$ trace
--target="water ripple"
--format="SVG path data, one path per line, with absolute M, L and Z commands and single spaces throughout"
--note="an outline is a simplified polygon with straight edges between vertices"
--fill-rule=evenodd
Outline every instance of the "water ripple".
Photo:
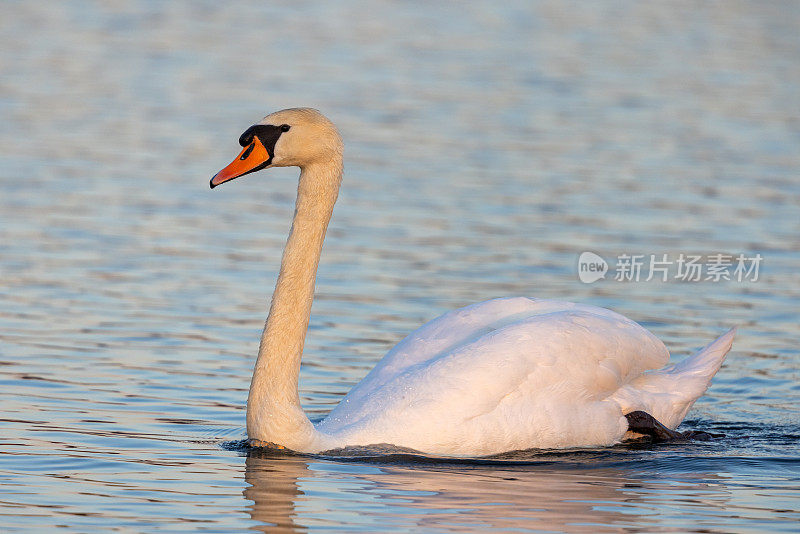
M 342 2 L 283 6 L 270 2 L 7 3 L 2 20 L 0 127 L 3 194 L 0 200 L 0 512 L 5 530 L 243 531 L 249 529 L 449 532 L 480 531 L 795 531 L 800 517 L 798 336 L 797 313 L 800 296 L 800 90 L 800 10 L 796 4 L 746 1 L 727 4 L 602 2 L 572 6 L 553 1 L 458 5 Z M 346 176 L 324 251 L 301 379 L 301 402 L 317 421 L 405 334 L 444 311 L 487 298 L 515 294 L 572 300 L 613 308 L 651 328 L 680 359 L 732 325 L 740 326 L 732 354 L 684 426 L 726 434 L 709 443 L 625 446 L 597 451 L 521 451 L 494 458 L 455 461 L 381 449 L 312 456 L 265 453 L 244 448 L 244 405 L 258 339 L 293 208 L 297 170 L 273 170 L 210 193 L 207 179 L 236 153 L 240 131 L 267 111 L 295 105 L 314 105 L 336 120 L 346 141 Z M 757 283 L 578 282 L 576 257 L 587 249 L 609 259 L 622 254 L 762 254 L 765 263 Z

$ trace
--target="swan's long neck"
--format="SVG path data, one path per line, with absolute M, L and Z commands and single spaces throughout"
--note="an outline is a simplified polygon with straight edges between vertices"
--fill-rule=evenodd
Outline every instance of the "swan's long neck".
M 247 407 L 247 432 L 250 439 L 261 440 L 301 451 L 314 439 L 315 431 L 300 405 L 298 382 L 302 354 L 313 302 L 316 274 L 326 231 L 338 193 L 342 172 L 341 156 L 328 163 L 303 167 L 299 181 L 295 212 L 289 237 L 283 253 L 282 262 L 267 321 L 263 332 L 250 388 Z

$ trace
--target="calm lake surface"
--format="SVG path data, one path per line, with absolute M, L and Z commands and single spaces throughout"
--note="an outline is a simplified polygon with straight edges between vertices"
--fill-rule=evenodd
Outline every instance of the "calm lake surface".
M 577 531 L 797 532 L 800 524 L 800 320 L 800 4 L 793 2 L 541 2 L 452 4 L 396 3 L 144 2 L 5 2 L 1 22 L 0 158 L 0 518 L 2 530 L 239 531 Z M 728 360 L 683 425 L 727 434 L 712 442 L 567 451 L 528 451 L 494 459 L 456 462 L 415 456 L 333 457 L 251 452 L 242 447 L 246 395 L 255 354 L 293 208 L 297 169 L 255 174 L 210 192 L 207 180 L 239 153 L 238 135 L 268 112 L 292 106 L 316 106 L 338 124 L 346 143 L 346 175 L 323 255 L 301 377 L 301 401 L 317 421 L 405 334 L 447 310 L 498 296 L 521 295 L 577 301 L 612 308 L 652 329 L 679 360 L 734 325 L 740 330 Z M 645 277 L 650 255 L 675 261 L 680 255 L 761 257 L 757 279 L 689 281 Z M 588 250 L 610 263 L 605 279 L 587 285 L 578 279 L 578 256 Z M 615 281 L 619 257 L 641 254 L 645 261 L 640 281 Z

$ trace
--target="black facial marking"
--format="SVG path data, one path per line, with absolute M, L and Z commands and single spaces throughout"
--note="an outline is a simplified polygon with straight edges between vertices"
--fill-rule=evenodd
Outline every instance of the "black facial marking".
M 275 144 L 282 133 L 283 133 L 282 126 L 266 125 L 257 124 L 250 127 L 240 136 L 239 142 L 242 147 L 246 146 L 252 143 L 254 137 L 258 137 L 261 142 L 271 155 L 273 154 Z

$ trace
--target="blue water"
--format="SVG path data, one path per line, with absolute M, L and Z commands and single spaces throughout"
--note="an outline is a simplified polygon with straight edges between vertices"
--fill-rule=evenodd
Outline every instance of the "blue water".
M 800 6 L 791 2 L 679 3 L 553 2 L 451 5 L 341 2 L 275 5 L 269 2 L 6 2 L 0 20 L 0 177 L 0 518 L 4 530 L 242 531 L 247 530 L 486 531 L 797 531 L 800 523 L 800 402 L 798 313 L 800 300 Z M 238 134 L 269 111 L 297 105 L 317 107 L 338 123 L 346 143 L 346 175 L 323 254 L 301 379 L 301 399 L 312 420 L 320 419 L 404 334 L 449 309 L 499 296 L 516 294 L 582 302 L 613 308 L 653 330 L 678 360 L 734 325 L 740 329 L 728 360 L 683 426 L 726 434 L 709 442 L 622 446 L 591 451 L 527 451 L 466 463 L 399 453 L 308 456 L 251 451 L 244 447 L 244 405 L 255 352 L 293 208 L 296 169 L 258 173 L 210 192 L 207 180 L 238 153 Z M 756 281 L 615 281 L 617 257 L 636 254 L 764 257 Z M 577 277 L 578 256 L 590 250 L 610 262 L 606 279 L 584 285 Z

